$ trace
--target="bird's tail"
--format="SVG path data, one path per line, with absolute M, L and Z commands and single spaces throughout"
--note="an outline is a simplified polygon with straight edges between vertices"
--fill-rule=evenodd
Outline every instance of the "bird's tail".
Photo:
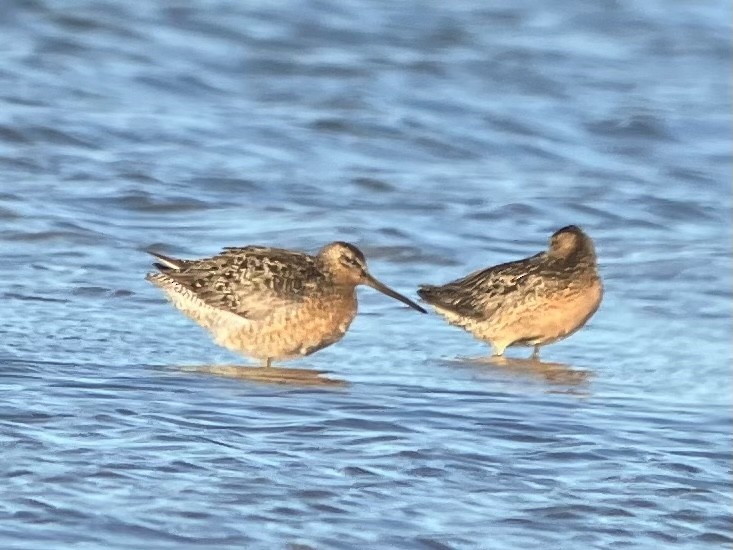
M 459 309 L 459 301 L 453 289 L 445 285 L 441 286 L 427 285 L 421 285 L 417 292 L 423 301 L 437 308 L 445 310 L 457 312 Z
M 159 253 L 149 251 L 148 253 L 160 261 L 153 264 L 159 271 L 164 273 L 170 271 L 178 271 L 182 269 L 185 264 L 185 260 L 176 259 Z
M 423 301 L 431 304 L 435 302 L 436 299 L 439 292 L 440 287 L 432 285 L 421 285 L 417 291 L 417 293 Z

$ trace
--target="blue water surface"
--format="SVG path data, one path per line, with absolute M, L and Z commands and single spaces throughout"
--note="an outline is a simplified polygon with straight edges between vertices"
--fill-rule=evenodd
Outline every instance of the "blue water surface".
M 3 0 L 0 19 L 0 545 L 7 550 L 241 548 L 333 549 L 720 548 L 731 545 L 731 10 L 729 2 L 411 1 L 146 2 Z M 433 315 L 419 315 L 369 289 L 359 290 L 360 313 L 342 342 L 287 366 L 321 371 L 339 386 L 262 383 L 192 367 L 247 362 L 212 343 L 206 333 L 165 303 L 159 291 L 145 282 L 149 247 L 190 258 L 215 254 L 222 246 L 264 244 L 314 251 L 329 240 L 349 240 L 363 249 L 374 274 L 411 297 L 419 283 L 442 283 L 482 267 L 537 253 L 554 230 L 571 222 L 582 226 L 595 240 L 606 291 L 602 307 L 583 331 L 542 351 L 546 366 L 505 367 L 485 363 L 490 348 Z

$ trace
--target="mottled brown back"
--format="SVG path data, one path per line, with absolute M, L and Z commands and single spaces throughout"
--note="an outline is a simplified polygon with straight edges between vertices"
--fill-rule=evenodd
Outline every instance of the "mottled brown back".
M 240 248 L 226 248 L 219 254 L 210 258 L 196 260 L 180 261 L 180 270 L 156 264 L 160 271 L 192 292 L 201 300 L 211 307 L 228 311 L 249 319 L 257 319 L 270 314 L 279 307 L 290 306 L 302 300 L 324 280 L 324 274 L 318 267 L 316 259 L 304 253 L 259 246 L 249 246 Z

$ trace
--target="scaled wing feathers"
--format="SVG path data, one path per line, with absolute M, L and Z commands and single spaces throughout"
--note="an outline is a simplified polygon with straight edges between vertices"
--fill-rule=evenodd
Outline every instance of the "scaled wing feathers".
M 532 268 L 532 262 L 522 261 L 502 264 L 472 273 L 465 277 L 440 286 L 425 285 L 417 292 L 425 301 L 435 306 L 467 317 L 488 318 L 501 308 L 505 302 L 514 300 L 513 295 L 528 296 L 532 294 L 532 287 L 541 283 L 541 278 Z M 528 260 L 540 259 L 540 254 Z
M 252 320 L 256 320 L 271 314 L 278 309 L 301 301 L 322 275 L 315 262 L 314 258 L 303 253 L 257 246 L 226 248 L 219 254 L 213 257 L 199 260 L 177 260 L 154 254 L 162 263 L 156 265 L 164 274 L 189 289 L 200 299 L 212 307 L 230 312 Z

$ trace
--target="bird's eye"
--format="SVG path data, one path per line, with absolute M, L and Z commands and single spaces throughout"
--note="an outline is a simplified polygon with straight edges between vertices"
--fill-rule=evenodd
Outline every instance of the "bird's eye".
M 360 263 L 358 262 L 356 258 L 349 256 L 345 256 L 341 258 L 342 263 L 347 266 L 352 267 L 360 267 Z

